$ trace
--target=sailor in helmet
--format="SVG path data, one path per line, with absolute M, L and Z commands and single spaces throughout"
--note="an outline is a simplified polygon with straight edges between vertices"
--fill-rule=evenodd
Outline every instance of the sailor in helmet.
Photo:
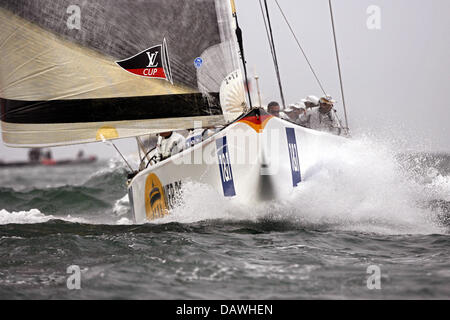
M 308 122 L 310 128 L 322 131 L 327 131 L 339 135 L 341 132 L 341 126 L 333 108 L 335 101 L 329 96 L 325 96 L 320 98 L 318 102 L 318 107 L 314 107 L 310 109 L 308 116 Z

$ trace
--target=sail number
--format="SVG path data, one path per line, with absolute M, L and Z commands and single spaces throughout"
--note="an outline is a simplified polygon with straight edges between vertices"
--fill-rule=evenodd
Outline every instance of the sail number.
M 233 179 L 232 175 L 231 168 L 229 160 L 229 154 L 227 153 L 225 154 L 221 154 L 217 157 L 219 157 L 219 165 L 221 170 L 222 176 L 221 174 L 223 182 L 227 182 Z
M 231 165 L 230 157 L 227 142 L 226 136 L 216 139 L 216 146 L 221 182 L 223 189 L 225 197 L 231 197 L 236 195 Z
M 296 144 L 290 143 L 288 143 L 288 146 L 291 159 L 292 163 L 292 170 L 299 173 L 300 169 L 298 155 L 297 148 Z
M 288 128 L 290 127 L 286 128 L 287 143 L 290 161 L 291 168 L 292 182 L 293 187 L 296 187 L 301 181 L 301 174 L 299 156 L 298 152 L 298 148 L 294 128 Z

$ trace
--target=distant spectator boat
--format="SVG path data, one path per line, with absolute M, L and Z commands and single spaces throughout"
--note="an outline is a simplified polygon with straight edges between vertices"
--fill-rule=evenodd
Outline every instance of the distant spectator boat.
M 4 162 L 0 161 L 0 168 L 21 167 L 27 167 L 46 166 L 50 167 L 54 166 L 77 165 L 91 164 L 97 161 L 97 156 L 89 156 L 89 157 L 70 159 L 55 160 L 53 159 L 43 159 L 39 161 L 26 161 Z

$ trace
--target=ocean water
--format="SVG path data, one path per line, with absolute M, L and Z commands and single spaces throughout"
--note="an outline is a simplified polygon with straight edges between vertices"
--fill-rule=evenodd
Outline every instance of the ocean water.
M 206 186 L 193 183 L 185 183 L 179 208 L 160 221 L 139 225 L 132 225 L 125 184 L 126 172 L 119 160 L 103 161 L 90 166 L 71 166 L 55 168 L 28 168 L 0 169 L 0 299 L 313 299 L 450 299 L 450 154 L 397 153 L 394 149 L 366 139 L 352 139 L 330 159 L 324 159 L 319 170 L 300 184 L 298 188 L 283 201 L 247 208 L 232 205 Z M 80 271 L 80 289 L 69 289 L 67 283 L 72 273 L 67 271 L 69 266 L 78 266 Z

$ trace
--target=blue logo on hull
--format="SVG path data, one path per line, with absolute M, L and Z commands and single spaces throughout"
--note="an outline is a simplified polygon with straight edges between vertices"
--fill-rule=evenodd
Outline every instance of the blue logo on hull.
M 226 197 L 231 197 L 236 195 L 234 185 L 233 175 L 232 172 L 230 158 L 228 150 L 227 141 L 226 136 L 223 137 L 216 140 L 217 153 L 219 164 L 219 168 L 224 195 Z
M 299 161 L 298 150 L 296 141 L 295 132 L 294 128 L 286 128 L 286 131 L 290 160 L 293 186 L 296 187 L 301 181 L 300 163 Z

